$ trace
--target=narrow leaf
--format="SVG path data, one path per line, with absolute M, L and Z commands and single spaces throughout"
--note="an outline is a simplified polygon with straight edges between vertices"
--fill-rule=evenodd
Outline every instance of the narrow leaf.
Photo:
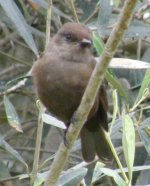
M 92 180 L 92 184 L 94 184 L 95 181 L 96 183 L 96 181 L 104 176 L 104 174 L 110 176 L 111 178 L 112 176 L 114 180 L 118 186 L 125 186 L 125 182 L 124 181 L 115 170 L 107 169 L 109 168 L 104 168 L 104 164 L 103 166 L 100 162 L 97 162 L 95 167 Z
M 98 55 L 101 55 L 104 49 L 104 44 L 102 38 L 101 40 L 101 36 L 100 38 L 96 32 L 93 32 L 93 43 L 95 48 L 96 48 Z
M 117 93 L 116 89 L 114 90 L 113 91 L 112 95 L 113 105 L 114 108 L 113 109 L 113 113 L 112 117 L 113 115 L 112 119 L 109 131 L 110 136 L 111 135 L 113 126 L 116 120 L 116 118 L 118 111 L 118 100 Z
M 103 178 L 103 172 L 101 170 L 102 166 L 103 168 L 104 166 L 105 165 L 99 162 L 97 162 L 95 167 L 94 170 L 92 180 L 92 184 L 94 184 L 94 182 L 95 182 L 101 178 L 102 176 Z
M 0 0 L 0 4 L 3 8 L 5 11 L 7 15 L 11 20 L 14 24 L 16 28 L 19 33 L 23 38 L 28 45 L 37 57 L 38 53 L 38 50 L 37 49 L 31 33 L 27 24 L 22 14 L 17 6 L 14 2 L 14 0 Z
M 129 183 L 131 183 L 132 177 L 132 171 L 134 162 L 135 146 L 135 131 L 132 119 L 128 116 L 130 115 L 123 115 L 123 139 L 122 137 L 123 143 L 123 150 L 126 162 L 128 169 L 129 179 Z
M 1 182 L 1 179 L 5 179 L 6 177 L 9 177 L 10 175 L 9 171 L 10 171 L 8 166 L 7 166 L 7 164 L 4 163 L 4 160 L 2 159 L 0 160 L 0 169 L 1 171 L 0 171 L 0 182 Z M 3 186 L 7 186 L 7 185 L 3 185 Z M 2 185 L 1 186 L 2 186 Z
M 56 127 L 63 128 L 61 129 L 66 129 L 66 128 L 65 124 L 61 121 L 52 116 L 45 113 L 43 113 L 42 116 L 43 123 L 44 122 L 48 124 L 52 125 Z
M 38 173 L 34 183 L 34 186 L 40 186 L 43 184 L 41 183 L 45 183 L 44 182 L 47 178 L 49 172 L 47 170 L 46 172 L 40 173 Z
M 18 132 L 23 132 L 22 128 L 20 124 L 20 120 L 18 115 L 13 105 L 9 99 L 5 94 L 4 97 L 4 104 L 7 118 L 9 123 L 11 127 L 15 128 Z
M 113 89 L 117 89 L 117 90 L 122 97 L 124 98 L 127 103 L 129 102 L 127 93 L 126 92 L 123 88 L 119 82 L 116 77 L 115 77 L 107 71 L 105 75 L 106 80 L 115 88 Z M 100 37 L 94 32 L 93 33 L 93 43 L 96 50 L 99 56 L 100 55 L 101 55 L 103 51 L 104 47 L 104 44 Z M 100 60 L 98 59 L 100 58 L 96 58 L 96 61 Z
M 115 90 L 116 88 L 120 96 L 122 96 L 126 102 L 127 103 L 129 103 L 129 98 L 126 91 L 119 82 L 119 80 L 109 72 L 107 71 L 105 75 L 106 80 L 112 85 Z
M 123 58 L 112 58 L 112 59 L 109 65 L 109 68 L 122 69 L 134 69 L 132 70 L 138 69 L 136 70 L 141 69 L 145 69 L 150 68 L 150 63 L 149 63 L 142 61 L 133 59 Z
M 101 34 L 101 31 L 106 30 L 106 28 L 109 22 L 110 18 L 112 14 L 112 6 L 110 4 L 110 0 L 101 0 L 100 3 L 100 8 L 98 16 L 98 30 Z
M 104 174 L 110 176 L 111 178 L 112 176 L 114 180 L 118 186 L 126 186 L 126 183 L 124 181 L 116 171 L 106 168 L 101 168 L 101 170 Z
M 13 147 L 8 144 L 1 136 L 0 139 L 0 148 L 4 149 L 6 151 L 10 154 L 17 160 L 24 164 L 28 170 L 28 165 L 26 163 L 20 155 L 14 148 L 13 150 Z
M 58 16 L 58 15 L 70 21 L 74 21 L 66 14 L 65 14 L 61 11 L 59 10 L 61 9 L 59 9 L 54 6 L 52 6 L 52 10 L 54 14 Z M 31 1 L 36 3 L 45 9 L 47 9 L 48 5 L 48 3 L 46 1 L 42 0 L 33 0 Z
M 58 185 L 67 186 L 74 186 L 78 185 L 85 176 L 87 172 L 87 168 L 80 168 L 78 169 L 71 169 L 67 171 L 59 178 Z
M 144 145 L 146 150 L 147 150 L 147 152 L 149 155 L 150 157 L 150 118 L 148 118 L 142 122 L 141 125 L 141 126 L 138 131 L 139 131 L 140 137 Z
M 65 186 L 74 186 L 78 185 L 79 182 L 83 179 L 87 172 L 87 168 L 82 168 L 78 169 L 71 169 L 67 171 L 62 175 L 60 177 L 58 181 L 58 185 Z M 34 183 L 34 186 L 40 186 L 46 179 L 48 175 L 48 171 L 42 173 L 38 173 L 36 179 Z
M 145 90 L 145 89 L 149 87 L 150 83 L 150 68 L 148 69 L 147 70 L 145 74 L 144 78 L 142 82 L 141 89 L 140 87 L 139 93 L 137 97 L 136 102 L 138 102 L 141 98 L 142 97 Z

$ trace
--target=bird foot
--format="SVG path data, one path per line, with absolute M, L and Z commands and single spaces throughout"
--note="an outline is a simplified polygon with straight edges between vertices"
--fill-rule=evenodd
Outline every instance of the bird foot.
M 64 144 L 68 149 L 68 141 L 66 137 L 66 132 L 67 134 L 68 129 L 66 129 L 64 134 L 63 139 Z
M 73 114 L 73 116 L 72 116 L 70 121 L 73 125 L 77 120 L 76 113 L 76 110 Z

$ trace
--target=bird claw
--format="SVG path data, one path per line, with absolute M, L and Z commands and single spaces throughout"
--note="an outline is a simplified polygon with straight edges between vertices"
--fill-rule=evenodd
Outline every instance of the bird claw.
M 65 146 L 68 147 L 68 141 L 66 137 L 66 134 L 68 129 L 66 129 L 64 135 L 63 139 L 64 143 Z
M 77 120 L 76 113 L 76 110 L 73 114 L 73 116 L 72 116 L 70 121 L 73 125 Z

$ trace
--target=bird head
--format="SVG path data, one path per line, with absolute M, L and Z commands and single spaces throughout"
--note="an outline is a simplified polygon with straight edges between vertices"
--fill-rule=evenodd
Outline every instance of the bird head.
M 78 23 L 67 23 L 65 24 L 64 24 L 55 36 L 53 40 L 61 52 L 61 55 L 65 55 L 63 56 L 66 57 L 70 60 L 72 60 L 79 61 L 82 57 L 88 57 L 88 55 L 91 55 L 92 36 L 92 33 L 90 29 L 83 25 Z

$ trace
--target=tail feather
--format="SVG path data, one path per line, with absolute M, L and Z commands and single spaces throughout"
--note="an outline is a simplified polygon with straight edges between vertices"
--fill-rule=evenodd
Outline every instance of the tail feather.
M 89 130 L 84 126 L 81 131 L 81 139 L 82 151 L 83 159 L 87 162 L 93 161 L 95 159 L 95 155 L 97 155 L 98 156 L 100 160 L 105 161 L 109 161 L 113 158 L 111 150 L 105 137 L 104 132 L 101 126 L 99 129 L 100 130 L 92 131 Z
M 107 141 L 105 137 L 104 130 L 101 126 L 100 129 L 97 131 L 93 133 L 94 143 L 95 144 L 96 154 L 98 155 L 99 159 L 101 159 L 103 161 L 108 161 L 112 160 L 113 155 L 112 154 L 111 150 Z
M 81 142 L 82 154 L 83 158 L 86 162 L 90 162 L 94 160 L 96 153 L 95 144 L 92 132 L 91 132 L 85 127 L 83 127 L 80 134 L 81 136 Z

